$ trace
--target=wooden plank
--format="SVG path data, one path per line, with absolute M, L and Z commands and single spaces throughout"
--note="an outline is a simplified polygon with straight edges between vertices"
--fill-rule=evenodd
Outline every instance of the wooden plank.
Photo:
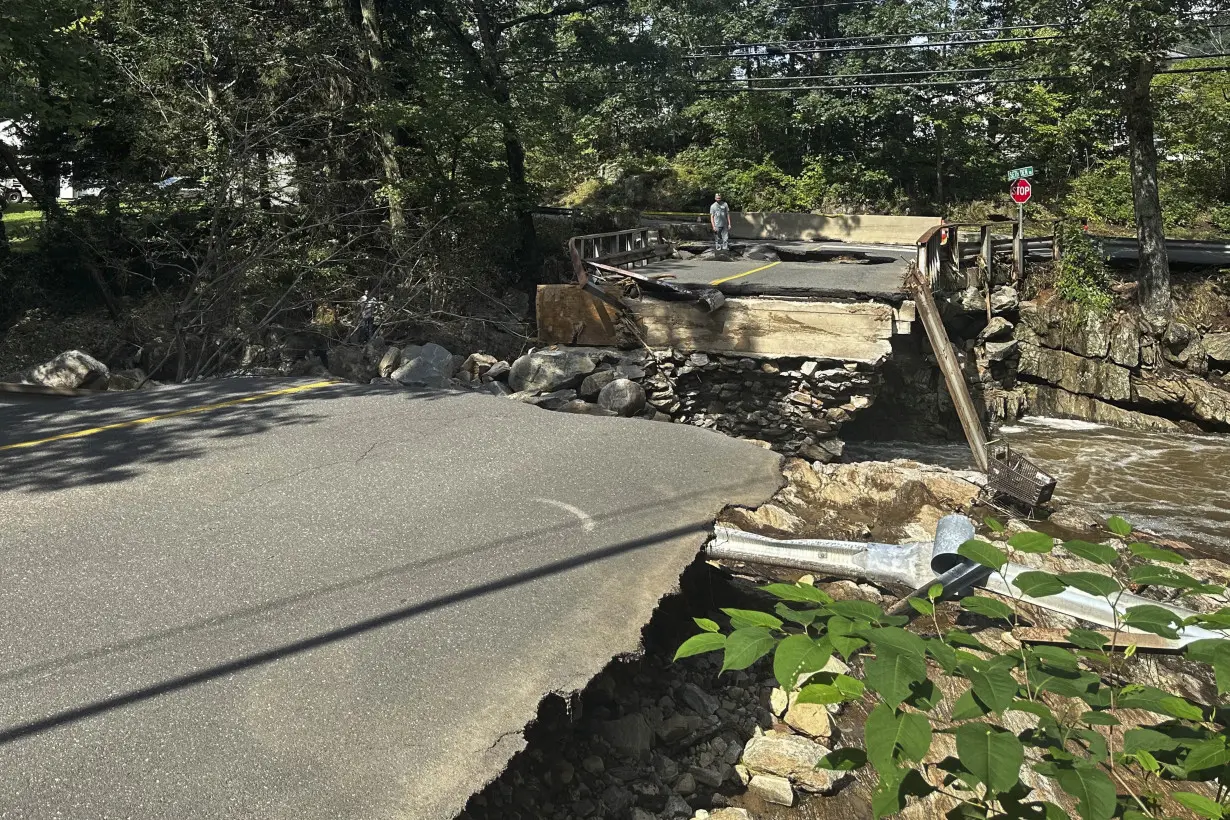
M 917 269 L 912 269 L 907 279 L 907 284 L 915 298 L 916 307 L 934 351 L 975 460 L 981 471 L 986 472 L 988 468 L 985 433 L 972 401 L 968 388 L 943 324 L 941 316 L 933 297 L 930 284 Z
M 696 305 L 647 299 L 629 303 L 645 342 L 651 347 L 761 356 L 794 356 L 878 363 L 891 352 L 890 339 L 893 333 L 893 307 L 884 304 L 812 302 L 749 298 L 729 298 L 723 309 L 708 314 Z
M 1121 631 L 1117 637 L 1114 649 L 1124 651 L 1128 646 L 1135 645 L 1138 652 L 1147 652 L 1163 654 L 1180 654 L 1183 650 L 1184 643 L 1148 633 Z M 1018 627 L 1012 631 L 1013 636 L 1024 643 L 1063 646 L 1073 646 L 1067 638 L 1070 630 L 1065 629 L 1034 627 Z M 1108 643 L 1116 637 L 1109 630 L 1092 630 L 1104 636 Z
M 597 346 L 614 346 L 631 345 L 635 340 L 621 330 L 616 309 L 575 285 L 539 285 L 536 297 L 536 306 L 539 341 L 546 344 Z M 618 294 L 617 289 L 607 289 L 613 297 Z

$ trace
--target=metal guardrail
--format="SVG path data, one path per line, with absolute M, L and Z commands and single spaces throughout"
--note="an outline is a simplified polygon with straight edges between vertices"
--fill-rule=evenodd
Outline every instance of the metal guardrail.
M 1230 266 L 1230 239 L 1212 240 L 1187 240 L 1167 239 L 1166 244 L 1168 256 L 1171 263 L 1211 267 Z M 1103 255 L 1112 262 L 1126 262 L 1135 261 L 1139 254 L 1138 239 L 1126 237 L 1109 237 L 1090 234 L 1090 238 L 1101 247 Z
M 1062 257 L 1062 244 L 1059 223 L 1055 222 L 1051 234 L 1033 237 L 1022 235 L 1019 223 L 997 222 L 979 223 L 945 223 L 930 229 L 919 238 L 917 265 L 934 287 L 944 290 L 957 290 L 990 280 L 997 265 L 1003 264 L 1003 256 L 1010 256 L 1014 282 L 1020 283 L 1026 261 L 1059 261 Z M 967 271 L 986 271 L 983 275 L 970 276 Z M 976 239 L 971 236 L 973 227 L 978 231 Z

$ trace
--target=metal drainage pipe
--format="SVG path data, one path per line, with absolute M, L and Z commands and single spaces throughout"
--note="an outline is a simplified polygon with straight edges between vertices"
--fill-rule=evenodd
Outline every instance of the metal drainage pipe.
M 921 590 L 938 579 L 977 575 L 976 565 L 956 552 L 961 544 L 975 536 L 973 521 L 963 515 L 948 515 L 939 521 L 935 542 L 894 545 L 821 539 L 776 539 L 727 527 L 717 527 L 705 553 L 711 558 L 763 564 L 885 584 L 898 584 Z M 1115 602 L 1068 587 L 1063 593 L 1042 598 L 1027 597 L 1013 582 L 1018 575 L 1033 568 L 1009 562 L 1001 573 L 991 573 L 982 583 L 988 591 L 1107 628 L 1113 628 L 1124 612 L 1131 607 L 1148 604 L 1169 609 L 1179 621 L 1196 613 L 1192 610 L 1125 592 Z M 1221 634 L 1197 627 L 1180 628 L 1179 646 L 1203 638 L 1220 638 Z

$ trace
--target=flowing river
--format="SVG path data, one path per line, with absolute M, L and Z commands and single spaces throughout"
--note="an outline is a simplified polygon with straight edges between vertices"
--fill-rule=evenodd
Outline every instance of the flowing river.
M 1230 551 L 1230 435 L 1195 435 L 1132 431 L 1076 421 L 1027 417 L 1016 425 L 1001 428 L 997 434 L 1059 480 L 1055 498 L 1075 503 L 1104 516 L 1118 514 L 1143 529 L 1215 549 Z M 850 460 L 905 458 L 957 468 L 971 468 L 972 458 L 966 445 L 883 442 L 849 442 L 845 457 Z

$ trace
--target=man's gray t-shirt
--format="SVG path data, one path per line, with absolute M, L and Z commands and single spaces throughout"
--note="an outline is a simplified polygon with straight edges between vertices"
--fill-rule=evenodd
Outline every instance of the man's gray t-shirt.
M 727 202 L 723 201 L 721 202 L 714 202 L 711 206 L 710 210 L 713 226 L 718 229 L 728 228 L 730 224 L 729 217 L 729 206 Z

